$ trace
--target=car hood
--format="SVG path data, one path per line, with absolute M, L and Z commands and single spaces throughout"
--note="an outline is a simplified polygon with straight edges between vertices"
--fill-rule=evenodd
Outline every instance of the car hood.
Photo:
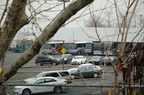
M 75 68 L 70 68 L 72 69 L 68 69 L 68 71 L 70 74 L 74 73 L 79 69 Z
M 99 66 L 94 66 L 99 70 L 103 69 Z
M 77 62 L 81 62 L 83 60 L 81 59 L 73 59 L 72 62 L 77 61 Z

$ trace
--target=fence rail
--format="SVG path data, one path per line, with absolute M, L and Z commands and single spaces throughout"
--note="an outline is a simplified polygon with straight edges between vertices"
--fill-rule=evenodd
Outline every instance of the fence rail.
M 33 93 L 40 93 L 38 94 L 33 94 L 36 95 L 57 95 L 55 94 L 62 95 L 114 95 L 113 92 L 113 86 L 109 85 L 70 85 L 72 84 L 68 85 L 47 85 L 37 84 L 33 85 L 29 84 L 6 84 L 5 87 L 2 87 L 1 85 L 0 91 L 2 92 L 3 89 L 6 89 L 4 90 L 6 94 L 7 95 L 20 95 L 18 94 L 27 95 L 31 95 Z M 117 90 L 117 95 L 144 95 L 144 86 L 137 85 L 133 85 L 129 86 L 128 85 L 124 86 L 117 86 L 118 92 Z M 27 94 L 29 90 L 30 94 Z M 59 91 L 62 93 L 57 92 L 55 91 Z M 3 95 L 5 94 L 0 94 Z

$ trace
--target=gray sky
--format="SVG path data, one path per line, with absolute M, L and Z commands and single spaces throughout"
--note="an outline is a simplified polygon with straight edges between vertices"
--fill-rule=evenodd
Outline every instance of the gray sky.
M 114 20 L 113 24 L 114 22 L 116 25 L 116 14 L 114 6 L 114 0 L 96 0 L 89 6 L 91 7 L 86 7 L 79 12 L 69 20 L 66 23 L 78 16 L 82 14 L 83 15 L 85 15 L 86 16 L 81 17 L 78 19 L 66 25 L 65 27 L 85 27 L 85 21 L 89 20 L 90 16 L 90 11 L 92 11 L 97 10 L 91 15 L 96 15 L 97 17 L 101 17 L 101 21 L 102 23 L 106 23 L 107 16 L 106 15 L 106 9 L 107 11 L 111 10 L 112 12 L 112 14 L 111 19 L 115 19 Z M 41 9 L 42 10 L 46 9 L 51 8 L 57 4 L 61 4 L 61 5 L 55 8 L 49 12 L 44 12 L 43 14 L 47 20 L 48 19 L 50 20 L 40 21 L 39 22 L 39 23 L 42 29 L 44 29 L 50 22 L 63 8 L 63 2 L 58 2 L 57 0 L 53 0 L 49 1 L 47 0 L 48 2 L 49 3 L 45 4 L 41 7 L 40 8 L 39 7 L 40 4 L 38 3 L 34 3 L 32 4 L 34 8 L 38 8 L 40 9 L 37 10 L 38 13 Z M 143 15 L 142 17 L 144 18 L 144 4 L 144 0 L 140 0 L 138 6 L 136 13 L 137 15 L 135 17 L 136 22 L 139 23 L 140 21 L 140 14 L 142 14 Z M 124 14 L 124 13 L 126 10 L 126 5 L 124 1 L 129 1 L 127 0 L 116 0 L 118 5 L 119 10 Z M 0 16 L 2 13 L 2 8 L 4 8 L 4 6 L 2 6 L 6 0 L 0 0 L 1 4 L 0 4 L 2 7 L 0 9 Z M 65 5 L 66 6 L 68 5 L 74 0 L 70 0 L 71 2 L 66 2 Z M 25 31 L 26 29 L 27 28 L 29 29 L 30 27 L 29 25 L 29 27 L 25 27 L 25 29 L 21 29 L 20 31 Z M 28 6 L 27 8 L 27 13 L 30 17 L 30 12 L 28 12 Z M 38 0 L 42 2 L 39 2 L 42 4 L 44 0 Z M 39 15 L 39 16 L 36 17 L 42 18 L 43 17 Z M 38 30 L 34 30 L 34 31 L 39 32 Z M 12 0 L 10 0 L 11 3 Z M 88 8 L 87 9 L 87 10 L 84 9 Z M 103 9 L 105 10 L 100 10 Z M 87 15 L 84 14 L 89 14 Z

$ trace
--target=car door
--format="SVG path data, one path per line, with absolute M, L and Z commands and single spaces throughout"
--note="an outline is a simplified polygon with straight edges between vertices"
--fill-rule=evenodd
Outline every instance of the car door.
M 36 93 L 41 93 L 48 92 L 52 92 L 54 88 L 54 86 L 35 86 L 35 89 L 34 89 Z M 35 82 L 35 84 L 40 84 L 45 85 L 46 84 L 55 85 L 56 84 L 56 80 L 55 80 L 51 78 L 47 78 L 43 79 L 40 79 Z
M 82 77 L 85 77 L 85 67 L 81 67 L 79 68 L 78 69 L 78 70 L 77 74 L 80 78 L 82 74 Z
M 93 74 L 93 68 L 91 67 L 85 67 L 85 69 L 84 76 L 87 77 L 91 77 Z
M 47 63 L 51 62 L 51 58 L 48 56 L 46 56 L 46 62 L 49 62 Z
M 40 93 L 44 92 L 45 86 L 31 86 L 34 87 L 30 90 L 32 90 L 32 92 L 36 93 Z M 44 79 L 40 79 L 38 80 L 33 84 L 44 84 L 45 79 L 44 81 Z
M 52 78 L 46 78 L 45 81 L 45 83 L 43 83 L 51 86 L 45 86 L 43 91 L 46 92 L 50 92 L 54 91 L 54 87 L 56 86 L 53 86 L 59 83 L 54 79 Z

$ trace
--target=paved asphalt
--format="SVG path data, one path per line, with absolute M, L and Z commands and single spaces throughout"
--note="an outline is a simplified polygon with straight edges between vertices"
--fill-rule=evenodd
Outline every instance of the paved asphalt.
M 34 63 L 35 61 L 35 56 L 31 61 L 26 64 L 21 68 L 18 70 L 17 74 L 12 77 L 9 81 L 9 82 L 13 82 L 21 80 L 27 78 L 36 76 L 36 75 L 42 71 L 58 70 L 63 69 L 67 69 L 76 67 L 76 65 L 66 64 L 64 64 L 64 68 L 62 64 L 61 64 L 57 66 L 38 66 Z M 102 77 L 98 79 L 100 81 L 101 79 L 101 82 L 97 82 L 96 84 L 106 83 L 106 81 L 109 85 L 110 84 L 113 82 L 114 76 L 113 70 L 111 66 L 101 66 L 101 69 L 102 67 L 104 73 Z M 6 54 L 4 65 L 5 63 L 5 67 L 7 67 L 11 65 L 16 59 L 22 55 L 22 53 L 18 53 L 8 52 Z M 52 57 L 57 58 L 58 58 L 59 55 L 55 55 Z M 89 60 L 91 57 L 92 56 L 87 56 L 87 60 Z M 121 72 L 120 75 L 119 79 L 121 80 L 122 79 L 121 75 L 122 76 Z M 88 81 L 89 83 L 93 83 L 93 79 L 92 81 Z

